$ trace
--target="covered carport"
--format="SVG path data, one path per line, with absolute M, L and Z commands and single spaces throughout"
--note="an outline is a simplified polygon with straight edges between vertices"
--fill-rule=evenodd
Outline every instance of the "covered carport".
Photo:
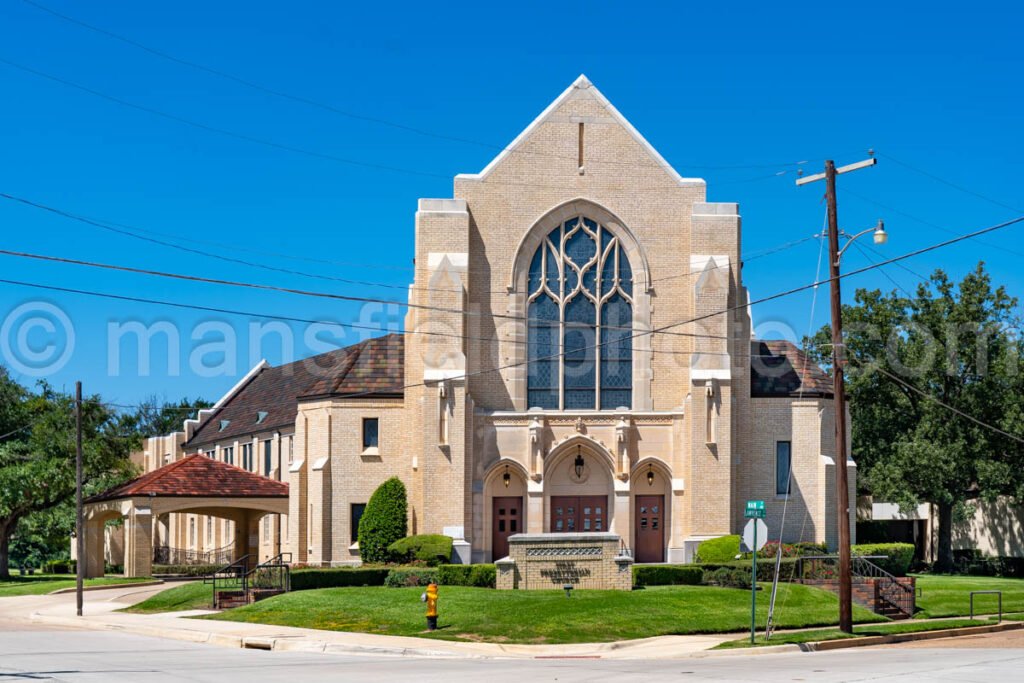
M 234 522 L 234 561 L 248 556 L 259 557 L 259 522 L 265 514 L 288 514 L 288 485 L 199 454 L 191 455 L 85 500 L 85 565 L 87 577 L 98 577 L 104 574 L 104 527 L 109 520 L 121 518 L 124 525 L 124 574 L 130 577 L 151 575 L 158 521 L 171 513 L 190 513 L 215 516 Z

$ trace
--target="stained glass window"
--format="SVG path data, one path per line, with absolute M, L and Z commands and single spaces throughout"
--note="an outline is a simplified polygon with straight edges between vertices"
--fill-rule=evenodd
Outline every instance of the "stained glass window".
M 554 229 L 542 241 L 532 259 L 528 273 L 528 357 L 527 390 L 528 407 L 548 409 L 592 409 L 611 410 L 632 405 L 632 270 L 619 239 L 602 226 L 585 217 L 575 217 Z

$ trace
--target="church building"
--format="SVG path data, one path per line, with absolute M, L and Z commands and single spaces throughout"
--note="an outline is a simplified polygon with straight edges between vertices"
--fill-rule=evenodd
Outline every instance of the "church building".
M 294 562 L 331 567 L 359 562 L 357 521 L 375 488 L 392 475 L 404 481 L 409 495 L 409 532 L 450 534 L 462 562 L 491 562 L 506 556 L 512 534 L 612 531 L 637 562 L 687 562 L 701 540 L 742 531 L 746 500 L 765 500 L 769 538 L 836 543 L 831 379 L 790 342 L 753 340 L 741 252 L 741 220 L 738 203 L 708 202 L 705 180 L 680 175 L 583 75 L 560 95 L 480 172 L 455 176 L 452 198 L 421 199 L 415 215 L 415 268 L 403 333 L 371 338 L 353 346 L 280 367 L 259 364 L 213 408 L 187 424 L 185 433 L 147 441 L 146 470 L 197 452 L 288 484 L 288 515 L 267 515 L 257 530 L 261 556 L 290 551 Z M 157 544 L 200 551 L 222 548 L 240 536 L 226 522 L 180 511 L 161 521 Z M 855 500 L 855 470 L 850 469 L 850 498 Z

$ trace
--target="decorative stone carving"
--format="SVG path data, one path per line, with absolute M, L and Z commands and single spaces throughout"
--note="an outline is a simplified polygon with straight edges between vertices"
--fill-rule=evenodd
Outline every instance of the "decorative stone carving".
M 529 436 L 530 450 L 528 459 L 530 471 L 530 477 L 536 481 L 540 481 L 541 463 L 545 455 L 544 442 L 544 425 L 541 416 L 534 416 L 529 425 Z
M 630 445 L 629 432 L 631 428 L 630 418 L 627 413 L 623 413 L 618 416 L 618 421 L 615 428 L 616 442 L 616 465 L 617 471 L 616 476 L 623 481 L 627 480 L 629 476 L 630 462 L 629 443 Z

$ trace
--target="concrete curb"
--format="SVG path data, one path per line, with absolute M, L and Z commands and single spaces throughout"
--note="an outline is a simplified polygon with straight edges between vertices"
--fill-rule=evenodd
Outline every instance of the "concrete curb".
M 913 633 L 873 636 L 802 644 L 798 646 L 802 651 L 817 652 L 859 647 L 948 638 L 1024 629 L 1024 623 L 1016 623 L 1006 623 L 974 627 L 962 627 Z
M 92 591 L 116 589 L 152 586 L 164 584 L 164 580 L 152 580 L 154 581 L 137 582 L 84 586 L 82 591 Z M 76 592 L 76 587 L 61 588 L 45 594 L 48 595 L 57 595 Z

